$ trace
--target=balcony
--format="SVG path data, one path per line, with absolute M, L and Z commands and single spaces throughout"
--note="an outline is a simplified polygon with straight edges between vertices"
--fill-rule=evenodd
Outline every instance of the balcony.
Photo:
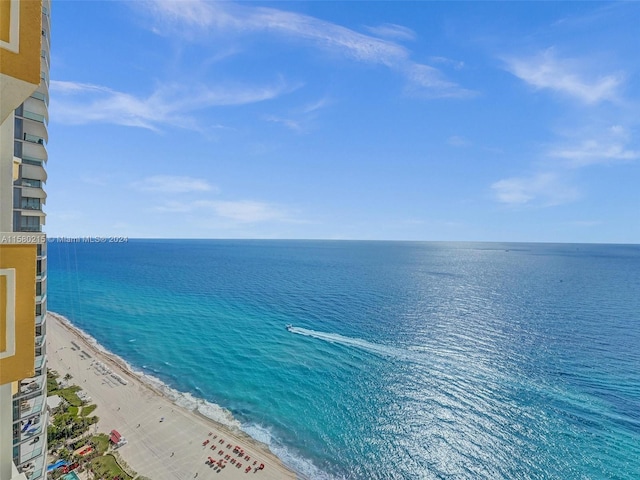
M 29 157 L 41 161 L 40 165 L 47 160 L 48 156 L 43 143 L 23 141 L 22 144 L 22 154 L 21 158 Z M 30 178 L 35 178 L 33 177 L 30 176 Z
M 28 142 L 36 144 L 43 145 L 44 147 L 45 142 L 44 138 L 39 137 L 28 133 L 24 133 L 24 135 L 23 139 Z
M 13 416 L 14 422 L 25 420 L 33 416 L 38 414 L 42 414 L 46 405 L 45 396 L 41 396 L 31 399 L 27 400 L 23 400 L 14 403 L 14 414 Z
M 46 431 L 41 434 L 36 436 L 33 440 L 14 447 L 14 461 L 20 469 L 25 463 L 29 462 L 46 453 L 45 449 L 46 443 Z M 41 424 L 46 424 L 46 419 L 47 415 L 45 414 L 41 420 Z
M 43 93 L 38 91 L 36 91 L 31 94 L 32 99 L 33 98 L 42 101 L 46 104 L 48 104 L 48 100 L 47 96 Z
M 35 415 L 27 420 L 14 425 L 14 432 L 13 441 L 14 445 L 18 445 L 26 443 L 35 443 L 34 440 L 44 433 L 46 436 L 46 424 L 42 423 L 43 418 L 39 415 Z
M 25 464 L 21 466 L 20 470 L 25 474 L 28 480 L 36 480 L 43 479 L 46 474 L 45 466 L 46 455 L 37 458 L 33 461 Z
M 45 123 L 45 116 L 40 114 L 35 113 L 30 111 L 24 110 L 22 116 L 27 119 L 33 120 L 41 123 Z
M 21 381 L 19 387 L 18 393 L 14 396 L 14 400 L 18 400 L 35 398 L 44 394 L 46 385 L 46 373 L 41 375 L 32 377 Z
M 24 187 L 38 188 L 42 188 L 42 181 L 37 179 L 23 178 L 20 181 L 20 185 Z
M 31 198 L 27 197 L 23 197 L 19 207 L 23 210 L 33 210 L 42 211 L 42 204 L 39 199 Z
M 43 161 L 45 160 L 32 157 L 25 155 L 23 155 L 22 159 L 22 163 L 25 164 L 35 166 L 43 166 Z

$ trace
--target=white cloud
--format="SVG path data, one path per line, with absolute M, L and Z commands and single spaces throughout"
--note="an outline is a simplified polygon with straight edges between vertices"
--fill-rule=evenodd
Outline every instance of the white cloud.
M 577 99 L 587 104 L 595 104 L 604 101 L 616 100 L 619 95 L 619 90 L 624 80 L 621 74 L 598 74 L 590 73 L 596 66 L 589 66 L 587 61 L 580 61 L 568 58 L 558 58 L 552 47 L 532 57 L 522 58 L 506 58 L 507 70 L 522 80 L 538 89 L 549 89 Z
M 243 34 L 252 33 L 262 33 L 275 34 L 306 42 L 313 46 L 360 62 L 385 66 L 401 74 L 411 83 L 414 90 L 422 90 L 427 98 L 440 97 L 462 97 L 469 96 L 470 92 L 445 79 L 437 69 L 411 61 L 409 51 L 401 45 L 393 41 L 363 34 L 342 26 L 306 15 L 272 8 L 241 5 L 230 2 L 209 2 L 202 0 L 193 0 L 176 2 L 160 0 L 152 0 L 142 3 L 135 2 L 133 6 L 146 5 L 146 11 L 151 13 L 159 23 L 156 29 L 170 30 L 172 34 L 179 34 L 189 38 L 195 37 L 194 29 L 199 30 L 199 35 L 205 38 L 215 32 Z M 380 27 L 388 34 L 407 37 L 414 33 L 409 29 L 396 25 L 388 25 Z
M 410 82 L 408 89 L 411 93 L 415 93 L 428 98 L 440 97 L 459 98 L 466 98 L 476 96 L 477 92 L 463 88 L 456 84 L 445 79 L 442 73 L 437 68 L 422 64 L 414 63 L 407 65 L 405 73 Z
M 550 155 L 556 157 L 568 160 L 568 166 L 575 167 L 582 167 L 597 164 L 608 164 L 614 162 L 635 160 L 640 158 L 640 151 L 627 149 L 624 144 L 618 143 L 603 142 L 596 140 L 586 140 L 579 145 L 558 149 L 550 152 Z
M 299 121 L 294 120 L 289 118 L 285 118 L 272 115 L 267 115 L 263 118 L 269 122 L 281 124 L 292 130 L 296 132 L 301 132 L 303 129 Z
M 386 23 L 378 26 L 371 26 L 365 27 L 368 31 L 377 36 L 382 37 L 401 40 L 416 40 L 416 33 L 410 28 L 395 24 Z
M 499 202 L 512 206 L 536 205 L 541 206 L 552 206 L 567 203 L 576 200 L 579 195 L 576 189 L 565 184 L 557 174 L 553 173 L 538 173 L 538 174 L 526 177 L 515 177 L 503 179 L 492 184 L 491 187 Z
M 626 162 L 640 159 L 640 150 L 635 150 L 628 145 L 632 142 L 632 137 L 628 130 L 620 125 L 614 125 L 601 131 L 591 131 L 581 135 L 586 138 L 579 139 L 567 144 L 553 148 L 549 153 L 550 157 L 564 159 L 568 168 L 579 168 L 599 164 L 609 164 L 617 162 Z
M 136 189 L 149 192 L 172 193 L 187 193 L 200 192 L 217 191 L 217 188 L 211 186 L 209 183 L 202 179 L 183 176 L 155 175 L 144 179 L 131 185 Z
M 293 90 L 281 82 L 268 86 L 240 86 L 226 87 L 222 86 L 210 87 L 202 85 L 165 85 L 158 88 L 148 97 L 139 97 L 102 86 L 64 81 L 51 81 L 51 90 L 57 95 L 52 95 L 51 108 L 53 118 L 62 123 L 69 124 L 84 124 L 96 122 L 139 127 L 157 131 L 163 126 L 173 126 L 202 131 L 202 126 L 190 115 L 199 110 L 219 106 L 248 104 L 268 100 Z

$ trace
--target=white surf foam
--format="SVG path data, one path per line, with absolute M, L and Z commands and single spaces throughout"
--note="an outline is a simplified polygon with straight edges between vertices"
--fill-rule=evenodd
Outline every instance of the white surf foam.
M 268 428 L 255 424 L 246 424 L 242 426 L 242 430 L 253 438 L 268 446 L 275 455 L 282 460 L 284 464 L 296 472 L 303 480 L 344 480 L 344 477 L 337 477 L 321 470 L 310 460 L 296 453 L 279 442 Z

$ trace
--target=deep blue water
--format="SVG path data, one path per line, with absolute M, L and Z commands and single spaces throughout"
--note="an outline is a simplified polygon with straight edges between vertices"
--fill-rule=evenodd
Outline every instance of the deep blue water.
M 527 244 L 291 241 L 133 240 L 123 244 L 48 243 L 48 305 L 138 369 L 180 392 L 227 408 L 247 432 L 264 441 L 288 464 L 314 478 L 379 479 L 434 479 L 439 478 L 640 479 L 640 246 Z M 285 331 L 285 324 L 294 324 L 294 332 Z

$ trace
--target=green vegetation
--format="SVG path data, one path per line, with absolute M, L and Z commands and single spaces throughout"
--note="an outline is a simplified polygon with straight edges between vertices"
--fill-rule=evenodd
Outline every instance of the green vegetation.
M 99 434 L 91 437 L 89 441 L 95 448 L 99 455 L 103 455 L 108 450 L 109 446 L 109 436 L 106 434 Z
M 57 381 L 58 375 L 55 371 L 48 370 L 47 375 L 47 392 L 49 392 L 49 395 L 52 395 L 51 391 L 52 392 L 58 389 L 58 383 Z
M 81 414 L 84 418 L 85 417 L 92 413 L 97 407 L 97 405 L 93 404 L 89 405 L 82 408 Z
M 47 375 L 48 394 L 61 396 L 65 401 L 54 415 L 52 420 L 52 424 L 47 428 L 47 437 L 50 450 L 62 449 L 61 452 L 70 447 L 69 443 L 75 438 L 74 444 L 78 444 L 85 441 L 81 437 L 88 432 L 90 426 L 98 421 L 98 417 L 89 415 L 96 409 L 96 405 L 82 406 L 84 402 L 79 397 L 77 393 L 82 389 L 78 386 L 69 386 L 61 389 L 57 381 L 58 374 L 48 370 Z M 72 378 L 67 374 L 65 380 Z
M 109 454 L 97 457 L 91 461 L 91 467 L 99 478 L 112 478 L 119 477 L 125 480 L 131 480 L 132 477 L 122 470 L 113 456 Z
M 76 386 L 72 386 L 57 390 L 49 393 L 52 395 L 58 395 L 65 399 L 70 405 L 77 407 L 82 406 L 83 402 L 78 396 L 76 392 L 80 390 L 80 387 Z

